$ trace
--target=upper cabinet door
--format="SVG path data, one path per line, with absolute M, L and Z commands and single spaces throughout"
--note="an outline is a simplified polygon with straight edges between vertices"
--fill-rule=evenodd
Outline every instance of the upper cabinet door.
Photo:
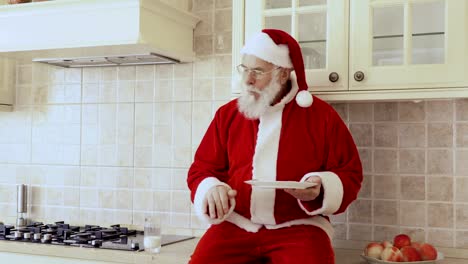
M 251 35 L 265 28 L 274 28 L 283 30 L 291 34 L 299 43 L 302 49 L 308 85 L 314 91 L 342 91 L 348 89 L 348 23 L 349 19 L 348 12 L 348 1 L 344 0 L 250 0 L 245 2 L 245 23 L 244 40 L 248 40 Z
M 241 44 L 253 34 L 264 28 L 276 28 L 285 30 L 297 39 L 302 48 L 309 88 L 314 94 L 327 101 L 415 99 L 468 97 L 468 0 L 463 0 L 246 0 L 233 2 L 233 63 L 239 63 L 238 54 Z M 234 89 L 234 95 L 239 93 Z
M 0 57 L 0 111 L 12 111 L 13 107 L 15 91 L 16 67 L 16 61 L 2 57 Z
M 350 45 L 349 90 L 376 90 L 445 87 L 457 87 L 464 86 L 465 56 L 466 23 L 465 19 L 466 1 L 452 0 L 361 0 L 351 1 L 350 12 Z

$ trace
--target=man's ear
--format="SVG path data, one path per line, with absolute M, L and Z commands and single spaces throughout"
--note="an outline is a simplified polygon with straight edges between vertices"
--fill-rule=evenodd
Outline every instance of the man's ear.
M 287 82 L 290 78 L 291 69 L 283 68 L 282 67 L 280 74 L 280 78 L 279 78 L 281 86 L 282 85 L 283 85 L 287 83 Z

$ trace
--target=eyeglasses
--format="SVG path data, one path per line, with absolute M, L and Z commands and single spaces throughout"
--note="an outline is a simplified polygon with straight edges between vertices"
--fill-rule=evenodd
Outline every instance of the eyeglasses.
M 282 68 L 280 67 L 276 67 L 273 69 L 269 71 L 265 71 L 256 69 L 252 69 L 242 64 L 241 64 L 236 67 L 236 68 L 239 74 L 244 75 L 251 75 L 255 80 L 259 80 L 263 79 L 266 75 L 267 74 L 272 72 L 276 70 Z

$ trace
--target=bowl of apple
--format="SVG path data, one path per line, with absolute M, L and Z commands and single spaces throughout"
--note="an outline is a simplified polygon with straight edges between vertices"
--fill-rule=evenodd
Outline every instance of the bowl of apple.
M 394 237 L 393 242 L 388 241 L 376 242 L 372 242 L 367 245 L 361 257 L 366 260 L 370 264 L 375 264 L 396 263 L 394 262 L 413 264 L 417 263 L 424 264 L 434 264 L 443 259 L 444 257 L 442 253 L 437 251 L 435 247 L 428 243 L 412 241 L 408 235 L 404 234 L 399 234 Z

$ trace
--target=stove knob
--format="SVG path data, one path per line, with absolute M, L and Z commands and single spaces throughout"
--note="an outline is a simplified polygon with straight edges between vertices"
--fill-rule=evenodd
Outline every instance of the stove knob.
M 52 239 L 52 235 L 50 234 L 44 234 L 44 236 L 41 240 L 42 243 L 50 243 Z
M 23 233 L 19 231 L 15 231 L 14 234 L 14 238 L 17 239 L 21 239 L 23 237 Z
M 104 241 L 97 239 L 91 241 L 91 245 L 95 247 L 99 247 L 102 246 L 102 242 Z
M 139 243 L 137 242 L 132 242 L 131 245 L 131 249 L 136 250 L 140 249 L 139 248 Z
M 41 233 L 34 233 L 33 238 L 33 239 L 37 241 L 41 240 Z
M 23 238 L 26 239 L 28 239 L 28 241 L 31 237 L 31 233 L 29 232 L 27 232 L 23 234 Z

